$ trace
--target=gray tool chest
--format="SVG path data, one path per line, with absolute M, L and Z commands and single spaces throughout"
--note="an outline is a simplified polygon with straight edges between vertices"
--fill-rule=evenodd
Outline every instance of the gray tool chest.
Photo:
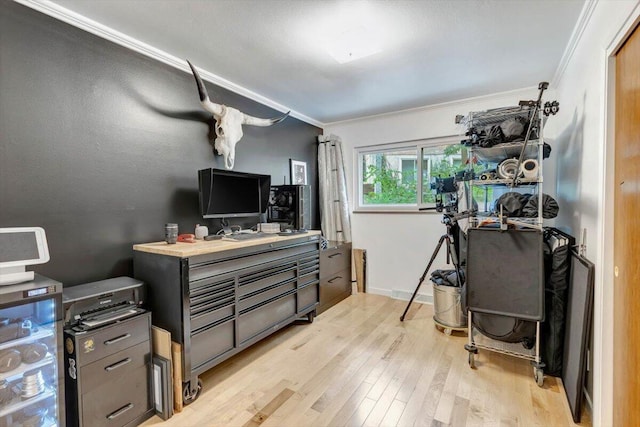
M 65 362 L 67 385 L 67 425 L 92 427 L 111 426 L 134 426 L 153 414 L 150 387 L 151 340 L 150 338 L 151 312 L 145 312 L 124 320 L 86 331 L 78 331 L 67 327 L 64 332 L 65 350 Z
M 149 288 L 149 304 L 153 311 L 155 325 L 170 331 L 173 340 L 182 345 L 183 401 L 190 404 L 198 397 L 200 389 L 199 375 L 242 350 L 303 316 L 313 321 L 319 297 L 319 236 L 310 232 L 300 237 L 274 237 L 266 240 L 270 243 L 251 243 L 203 242 L 175 247 L 159 244 L 134 245 L 134 271 L 136 278 L 145 282 Z M 145 252 L 154 249 L 175 251 L 176 255 Z

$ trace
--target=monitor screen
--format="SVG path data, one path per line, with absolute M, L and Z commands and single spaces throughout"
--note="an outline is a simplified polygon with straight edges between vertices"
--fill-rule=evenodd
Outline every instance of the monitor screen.
M 199 195 L 200 211 L 203 218 L 215 218 L 236 217 L 257 216 L 265 212 L 270 188 L 270 176 L 214 169 L 204 169 L 199 171 Z

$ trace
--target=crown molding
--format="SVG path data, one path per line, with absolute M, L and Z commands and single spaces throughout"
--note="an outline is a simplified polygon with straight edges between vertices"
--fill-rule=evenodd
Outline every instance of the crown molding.
M 553 88 L 557 87 L 565 72 L 568 65 L 571 60 L 578 45 L 584 33 L 586 27 L 591 18 L 592 15 L 599 0 L 587 0 L 584 5 L 564 52 L 559 64 L 553 77 L 550 86 Z
M 371 115 L 336 121 L 324 123 L 324 126 L 327 127 L 349 123 L 403 114 L 407 113 L 425 111 L 453 106 L 456 107 L 475 102 L 486 101 L 519 93 L 526 91 L 537 91 L 538 89 L 537 85 L 489 94 L 466 98 L 450 101 L 422 106 Z
M 190 74 L 191 70 L 184 60 L 111 28 L 47 0 L 14 0 L 15 2 L 47 15 L 63 22 L 129 49 Z M 199 68 L 200 75 L 205 80 L 281 112 L 291 111 L 290 116 L 315 126 L 322 128 L 326 125 L 321 122 L 296 111 L 290 109 L 283 105 L 253 91 L 215 74 Z

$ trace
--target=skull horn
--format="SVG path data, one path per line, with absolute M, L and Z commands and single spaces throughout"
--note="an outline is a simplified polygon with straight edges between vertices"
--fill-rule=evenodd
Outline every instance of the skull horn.
M 267 119 L 258 118 L 245 114 L 244 113 L 244 117 L 243 124 L 255 126 L 270 126 L 274 124 L 278 123 L 282 121 L 288 117 L 290 113 L 290 111 L 280 117 Z
M 194 66 L 188 60 L 186 61 L 191 69 L 193 74 L 196 81 L 197 86 L 201 103 L 206 110 L 210 112 L 216 116 L 222 115 L 223 110 L 222 105 L 211 102 L 207 93 L 206 88 L 203 82 Z

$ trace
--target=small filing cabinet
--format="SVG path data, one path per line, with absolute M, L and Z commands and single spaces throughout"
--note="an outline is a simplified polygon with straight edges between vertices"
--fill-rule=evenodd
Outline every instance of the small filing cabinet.
M 66 389 L 67 426 L 106 427 L 135 426 L 153 414 L 153 408 L 150 391 L 151 387 L 150 369 L 151 363 L 151 312 L 145 312 L 128 319 L 88 331 L 77 331 L 70 329 L 64 330 L 65 344 Z
M 351 278 L 351 243 L 339 243 L 330 241 L 326 249 L 320 250 L 320 300 L 318 308 L 318 314 L 326 310 L 340 301 L 351 295 L 352 291 Z

